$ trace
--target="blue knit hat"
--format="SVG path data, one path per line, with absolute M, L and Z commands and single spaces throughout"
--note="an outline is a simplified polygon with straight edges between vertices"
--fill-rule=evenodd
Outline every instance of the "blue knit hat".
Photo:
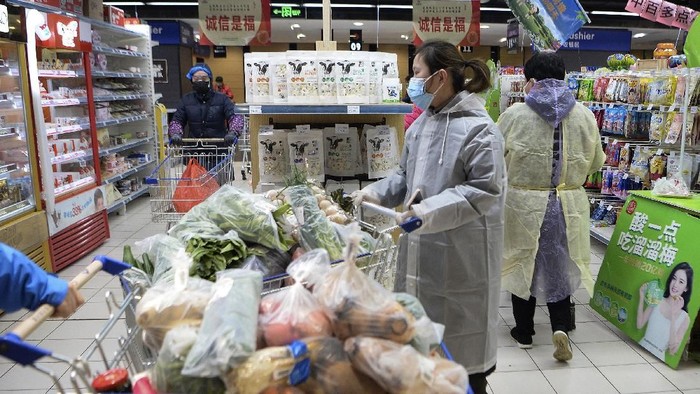
M 213 74 L 211 70 L 206 64 L 202 63 L 197 63 L 190 69 L 186 76 L 191 82 L 192 79 L 194 74 L 199 71 L 204 71 L 209 76 L 210 80 L 213 79 Z

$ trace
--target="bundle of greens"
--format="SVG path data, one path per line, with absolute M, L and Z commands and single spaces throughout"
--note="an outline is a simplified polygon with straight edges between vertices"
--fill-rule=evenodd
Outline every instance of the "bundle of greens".
M 144 272 L 150 277 L 152 277 L 154 270 L 154 266 L 150 259 L 149 255 L 146 253 L 142 253 L 141 259 L 137 259 L 133 254 L 131 247 L 132 246 L 126 245 L 123 248 L 123 256 L 122 261 Z
M 302 245 L 306 250 L 310 250 L 319 248 L 326 249 L 333 260 L 341 259 L 343 252 L 343 244 L 336 232 L 331 222 L 319 207 L 315 196 L 313 192 L 309 187 L 302 185 L 289 187 L 285 192 L 291 203 L 292 208 L 300 226 L 299 231 L 301 238 Z
M 152 263 L 153 266 L 151 279 L 153 283 L 164 281 L 172 282 L 174 275 L 172 264 L 177 254 L 185 249 L 185 245 L 176 238 L 163 234 L 158 234 L 135 243 L 135 251 L 140 251 L 144 266 L 147 264 L 146 259 L 148 259 L 148 263 Z
M 246 245 L 237 235 L 234 230 L 222 235 L 193 236 L 187 242 L 186 252 L 191 256 L 193 263 L 190 269 L 190 276 L 196 276 L 206 280 L 215 281 L 217 272 L 230 268 L 239 268 L 244 262 L 247 255 L 247 249 Z

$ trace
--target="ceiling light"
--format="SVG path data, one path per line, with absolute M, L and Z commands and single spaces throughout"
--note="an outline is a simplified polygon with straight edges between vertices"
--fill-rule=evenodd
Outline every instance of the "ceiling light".
M 369 4 L 331 4 L 332 9 L 333 8 L 373 8 L 376 6 Z M 324 4 L 316 3 L 303 3 L 302 5 L 303 7 L 312 8 L 322 8 Z
M 360 22 L 353 22 L 354 27 L 355 26 L 358 26 L 359 27 L 364 25 L 364 23 Z
M 291 30 L 294 30 L 300 28 L 302 27 L 298 24 L 296 23 L 294 24 L 293 24 L 290 26 Z
M 378 5 L 377 8 L 382 9 L 413 9 L 413 6 L 411 5 Z
M 115 1 L 111 2 L 106 2 L 102 3 L 105 5 L 112 6 L 145 6 L 145 3 L 140 1 Z
M 508 38 L 504 37 L 500 39 L 499 42 L 503 43 L 507 41 L 507 39 Z
M 483 29 L 488 29 L 491 27 L 488 25 L 480 25 L 480 28 Z
M 299 3 L 270 3 L 270 6 L 273 7 L 298 7 L 299 5 Z
M 152 6 L 198 6 L 198 2 L 148 2 L 147 5 Z
M 639 15 L 634 13 L 618 11 L 592 11 L 591 14 L 594 15 L 598 15 L 619 16 L 631 16 L 638 17 Z
M 409 38 L 409 36 L 404 34 L 403 33 L 400 37 L 405 40 L 408 40 Z
M 502 12 L 510 12 L 512 11 L 508 8 L 490 7 L 480 7 L 480 10 L 483 11 Z
M 633 38 L 641 38 L 646 36 L 648 34 L 644 33 L 637 33 L 633 35 Z
M 296 35 L 297 39 L 305 38 L 306 36 L 305 34 L 301 33 L 300 33 Z

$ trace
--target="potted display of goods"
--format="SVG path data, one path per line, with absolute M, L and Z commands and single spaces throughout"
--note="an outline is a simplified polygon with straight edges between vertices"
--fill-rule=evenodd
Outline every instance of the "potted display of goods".
M 610 55 L 607 59 L 607 64 L 609 68 L 614 71 L 621 70 L 629 70 L 632 65 L 636 64 L 637 59 L 634 55 L 617 53 L 617 54 Z

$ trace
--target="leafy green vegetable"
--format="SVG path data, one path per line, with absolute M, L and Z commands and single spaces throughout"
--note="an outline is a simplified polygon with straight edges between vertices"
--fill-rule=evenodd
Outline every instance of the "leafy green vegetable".
M 247 256 L 247 248 L 245 243 L 232 231 L 223 236 L 213 237 L 200 237 L 196 236 L 189 239 L 187 242 L 186 252 L 192 257 L 193 263 L 190 269 L 190 276 L 195 276 L 212 281 L 216 281 L 216 272 L 231 268 L 238 268 L 243 264 Z
M 330 193 L 330 196 L 333 201 L 339 205 L 342 210 L 349 214 L 353 214 L 354 210 L 354 207 L 352 198 L 344 195 L 344 191 L 342 188 L 334 191 Z
M 295 214 L 298 220 L 301 224 L 299 229 L 303 246 L 306 250 L 310 250 L 320 248 L 327 250 L 332 260 L 342 259 L 343 255 L 343 244 L 330 221 L 319 207 L 315 196 L 310 188 L 306 186 L 294 186 L 289 188 L 286 193 L 289 197 Z
M 147 274 L 149 278 L 153 276 L 154 271 L 154 267 L 147 253 L 143 253 L 141 261 L 134 257 L 130 246 L 126 244 L 123 248 L 123 256 L 122 261 L 129 264 L 133 267 L 142 271 Z

